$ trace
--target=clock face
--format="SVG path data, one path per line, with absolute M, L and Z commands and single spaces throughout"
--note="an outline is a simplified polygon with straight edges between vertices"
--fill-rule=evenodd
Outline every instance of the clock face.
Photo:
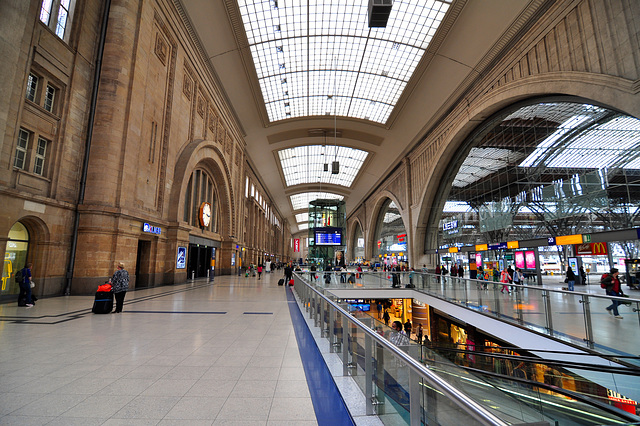
M 212 212 L 211 211 L 211 206 L 209 203 L 205 202 L 201 204 L 200 213 L 200 221 L 202 226 L 204 227 L 208 227 L 210 223 L 211 219 Z

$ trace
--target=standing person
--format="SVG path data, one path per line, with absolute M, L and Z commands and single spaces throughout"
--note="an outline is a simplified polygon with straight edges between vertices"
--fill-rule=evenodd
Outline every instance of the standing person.
M 406 346 L 410 344 L 410 340 L 403 331 L 403 324 L 397 320 L 392 323 L 392 329 L 395 331 L 391 333 L 389 340 L 395 345 L 398 346 Z
M 406 335 L 410 338 L 411 336 L 412 329 L 412 325 L 409 319 L 408 318 L 404 325 L 404 330 Z
M 434 272 L 437 277 L 437 283 L 441 283 L 440 282 L 441 269 L 439 263 L 437 266 L 436 264 L 435 272 Z
M 417 337 L 418 344 L 422 344 L 423 332 L 423 327 L 421 323 L 419 323 L 416 330 L 416 339 Z
M 309 277 L 309 278 L 311 282 L 315 281 L 316 277 L 316 273 L 317 269 L 315 264 L 312 264 L 310 268 Z
M 378 319 L 382 319 L 382 304 L 379 302 L 377 302 L 376 306 L 378 314 Z
M 507 291 L 509 295 L 511 292 L 509 288 L 509 284 L 512 279 L 508 272 L 506 266 L 500 275 L 500 281 L 503 285 L 501 291 L 502 294 L 506 288 Z
M 261 275 L 263 271 L 263 267 L 262 264 L 259 264 L 257 268 L 258 276 L 258 280 L 262 279 L 261 278 Z
M 383 321 L 384 321 L 386 326 L 388 326 L 389 325 L 390 317 L 388 310 L 389 309 L 385 309 L 384 312 L 383 317 Z
M 18 282 L 20 290 L 18 300 L 19 304 L 23 296 L 26 303 L 25 307 L 32 307 L 33 305 L 31 285 L 32 269 L 32 263 L 27 263 L 21 271 L 22 281 Z
M 460 278 L 464 278 L 464 267 L 461 263 L 458 267 L 458 277 Z
M 292 278 L 292 275 L 293 271 L 290 265 L 288 263 L 284 270 L 285 279 L 287 286 Z
M 117 269 L 114 273 L 111 279 L 112 290 L 116 301 L 116 305 L 115 309 L 112 313 L 118 313 L 122 312 L 123 304 L 126 293 L 128 289 L 129 283 L 129 276 L 128 272 L 124 269 L 124 265 L 121 261 L 117 267 Z
M 569 266 L 566 273 L 566 281 L 568 285 L 568 290 L 570 291 L 574 291 L 574 287 L 576 279 L 576 276 L 571 267 L 572 266 Z
M 405 287 L 410 288 L 415 288 L 414 282 L 414 278 L 415 272 L 414 268 L 411 268 L 409 274 L 409 284 Z
M 391 276 L 392 274 L 392 287 L 396 288 L 400 288 L 401 284 L 400 279 L 399 269 L 401 269 L 396 265 L 394 265 L 392 269 Z
M 610 296 L 622 296 L 622 292 L 618 276 L 619 272 L 617 268 L 612 268 L 609 274 L 601 280 L 601 283 L 605 285 L 606 294 Z M 617 319 L 623 319 L 623 317 L 619 315 L 618 308 L 620 301 L 613 299 L 611 305 L 605 309 Z
M 520 269 L 516 267 L 513 277 L 513 283 L 517 285 L 519 285 L 523 284 L 524 277 Z M 518 286 L 514 289 L 518 290 Z
M 581 279 L 581 283 L 582 285 L 586 285 L 587 283 L 586 277 L 586 273 L 583 266 L 580 266 L 579 270 L 579 274 Z
M 511 266 L 512 265 L 508 265 L 507 270 L 508 273 L 510 277 L 510 279 L 509 283 L 512 284 L 513 284 L 513 279 L 514 271 Z M 510 288 L 513 292 L 514 289 L 513 286 L 510 286 Z

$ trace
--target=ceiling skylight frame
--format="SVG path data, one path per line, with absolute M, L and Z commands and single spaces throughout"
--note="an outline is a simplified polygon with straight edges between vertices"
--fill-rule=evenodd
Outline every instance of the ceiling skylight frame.
M 386 28 L 368 28 L 367 2 L 358 0 L 289 0 L 285 1 L 239 0 L 238 4 L 269 120 L 273 122 L 295 117 L 333 115 L 363 119 L 384 124 L 387 120 L 430 43 L 453 0 L 395 0 Z

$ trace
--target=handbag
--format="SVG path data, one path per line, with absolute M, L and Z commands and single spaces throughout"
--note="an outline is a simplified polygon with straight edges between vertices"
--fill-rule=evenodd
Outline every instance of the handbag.
M 565 278 L 564 282 L 567 283 L 568 283 L 569 279 L 567 278 Z
M 32 281 L 30 283 L 30 288 L 34 288 L 35 287 L 35 283 L 36 282 Z

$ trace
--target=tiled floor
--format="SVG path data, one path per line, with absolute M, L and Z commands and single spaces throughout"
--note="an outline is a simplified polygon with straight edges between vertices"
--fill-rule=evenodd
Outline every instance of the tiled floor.
M 90 313 L 93 297 L 65 297 L 42 299 L 32 308 L 18 308 L 15 303 L 0 305 L 0 389 L 0 425 L 207 425 L 230 424 L 255 425 L 307 425 L 317 424 L 283 288 L 276 285 L 279 274 L 267 275 L 261 279 L 229 276 L 217 277 L 213 286 L 203 282 L 129 292 L 125 300 L 124 312 L 120 314 L 97 315 Z

